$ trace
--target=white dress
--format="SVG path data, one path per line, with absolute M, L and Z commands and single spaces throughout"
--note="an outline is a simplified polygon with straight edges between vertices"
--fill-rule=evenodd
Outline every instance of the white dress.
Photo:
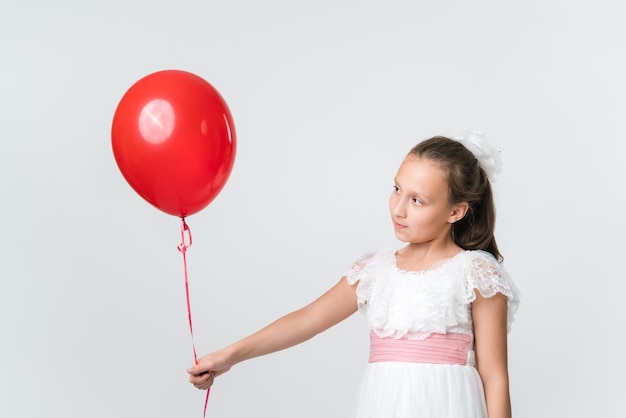
M 491 254 L 483 251 L 464 251 L 449 259 L 442 261 L 425 271 L 409 272 L 398 269 L 394 250 L 387 250 L 360 257 L 345 276 L 350 284 L 359 282 L 356 290 L 359 310 L 366 315 L 373 333 L 382 338 L 425 340 L 432 334 L 458 333 L 471 336 L 471 341 L 466 364 L 432 364 L 397 361 L 368 362 L 357 396 L 353 416 L 357 418 L 487 418 L 482 382 L 475 366 L 471 304 L 476 298 L 474 288 L 484 297 L 489 298 L 500 292 L 508 298 L 508 322 L 509 330 L 519 303 L 519 294 L 508 274 Z

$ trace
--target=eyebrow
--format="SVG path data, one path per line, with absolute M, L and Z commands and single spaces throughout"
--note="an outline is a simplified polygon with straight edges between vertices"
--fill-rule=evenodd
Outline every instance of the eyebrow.
M 421 200 L 428 201 L 430 200 L 430 198 L 424 194 L 416 191 L 414 190 L 409 189 L 409 194 L 411 194 L 415 196 L 420 198 Z M 395 177 L 393 178 L 394 184 L 398 185 L 398 182 L 397 177 L 393 176 Z

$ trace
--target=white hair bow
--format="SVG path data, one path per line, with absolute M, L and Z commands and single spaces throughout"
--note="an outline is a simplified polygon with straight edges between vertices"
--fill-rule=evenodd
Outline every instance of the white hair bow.
M 466 129 L 451 138 L 459 142 L 472 152 L 487 175 L 492 182 L 496 180 L 502 169 L 502 161 L 501 150 L 485 137 L 484 132 Z

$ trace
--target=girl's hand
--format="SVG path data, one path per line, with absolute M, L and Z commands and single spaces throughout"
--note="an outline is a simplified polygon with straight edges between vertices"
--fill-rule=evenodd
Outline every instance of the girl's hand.
M 225 355 L 220 351 L 203 357 L 199 359 L 198 363 L 187 370 L 190 376 L 189 380 L 197 389 L 206 390 L 214 383 L 214 378 L 230 370 L 231 366 L 227 361 Z

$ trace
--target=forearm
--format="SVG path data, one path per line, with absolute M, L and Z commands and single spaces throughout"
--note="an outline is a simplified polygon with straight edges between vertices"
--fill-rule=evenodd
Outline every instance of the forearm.
M 483 383 L 488 414 L 488 418 L 512 418 L 508 379 L 504 378 L 500 378 L 498 379 L 492 379 Z
M 282 317 L 259 331 L 229 346 L 224 350 L 232 365 L 248 359 L 264 355 L 285 349 L 303 342 L 343 320 L 355 312 L 357 308 L 355 289 L 355 285 L 350 285 L 343 279 L 332 288 L 319 298 L 307 306 Z
M 477 297 L 472 306 L 472 314 L 474 326 L 477 366 L 483 385 L 489 418 L 511 418 L 511 407 L 510 403 L 507 352 L 507 299 L 500 293 L 487 300 L 477 293 Z
M 343 277 L 337 284 L 323 295 L 307 306 L 282 317 L 259 331 L 225 348 L 201 358 L 198 363 L 189 369 L 190 382 L 200 389 L 206 389 L 212 384 L 214 378 L 228 371 L 234 365 L 248 359 L 268 354 L 294 346 L 309 339 L 346 318 L 357 310 L 357 302 L 355 290 L 356 285 L 349 285 Z
M 302 309 L 291 313 L 279 319 L 255 333 L 225 348 L 225 352 L 230 359 L 229 363 L 233 365 L 246 360 L 268 354 L 288 348 L 303 342 L 311 338 L 319 332 L 307 319 L 307 316 Z

